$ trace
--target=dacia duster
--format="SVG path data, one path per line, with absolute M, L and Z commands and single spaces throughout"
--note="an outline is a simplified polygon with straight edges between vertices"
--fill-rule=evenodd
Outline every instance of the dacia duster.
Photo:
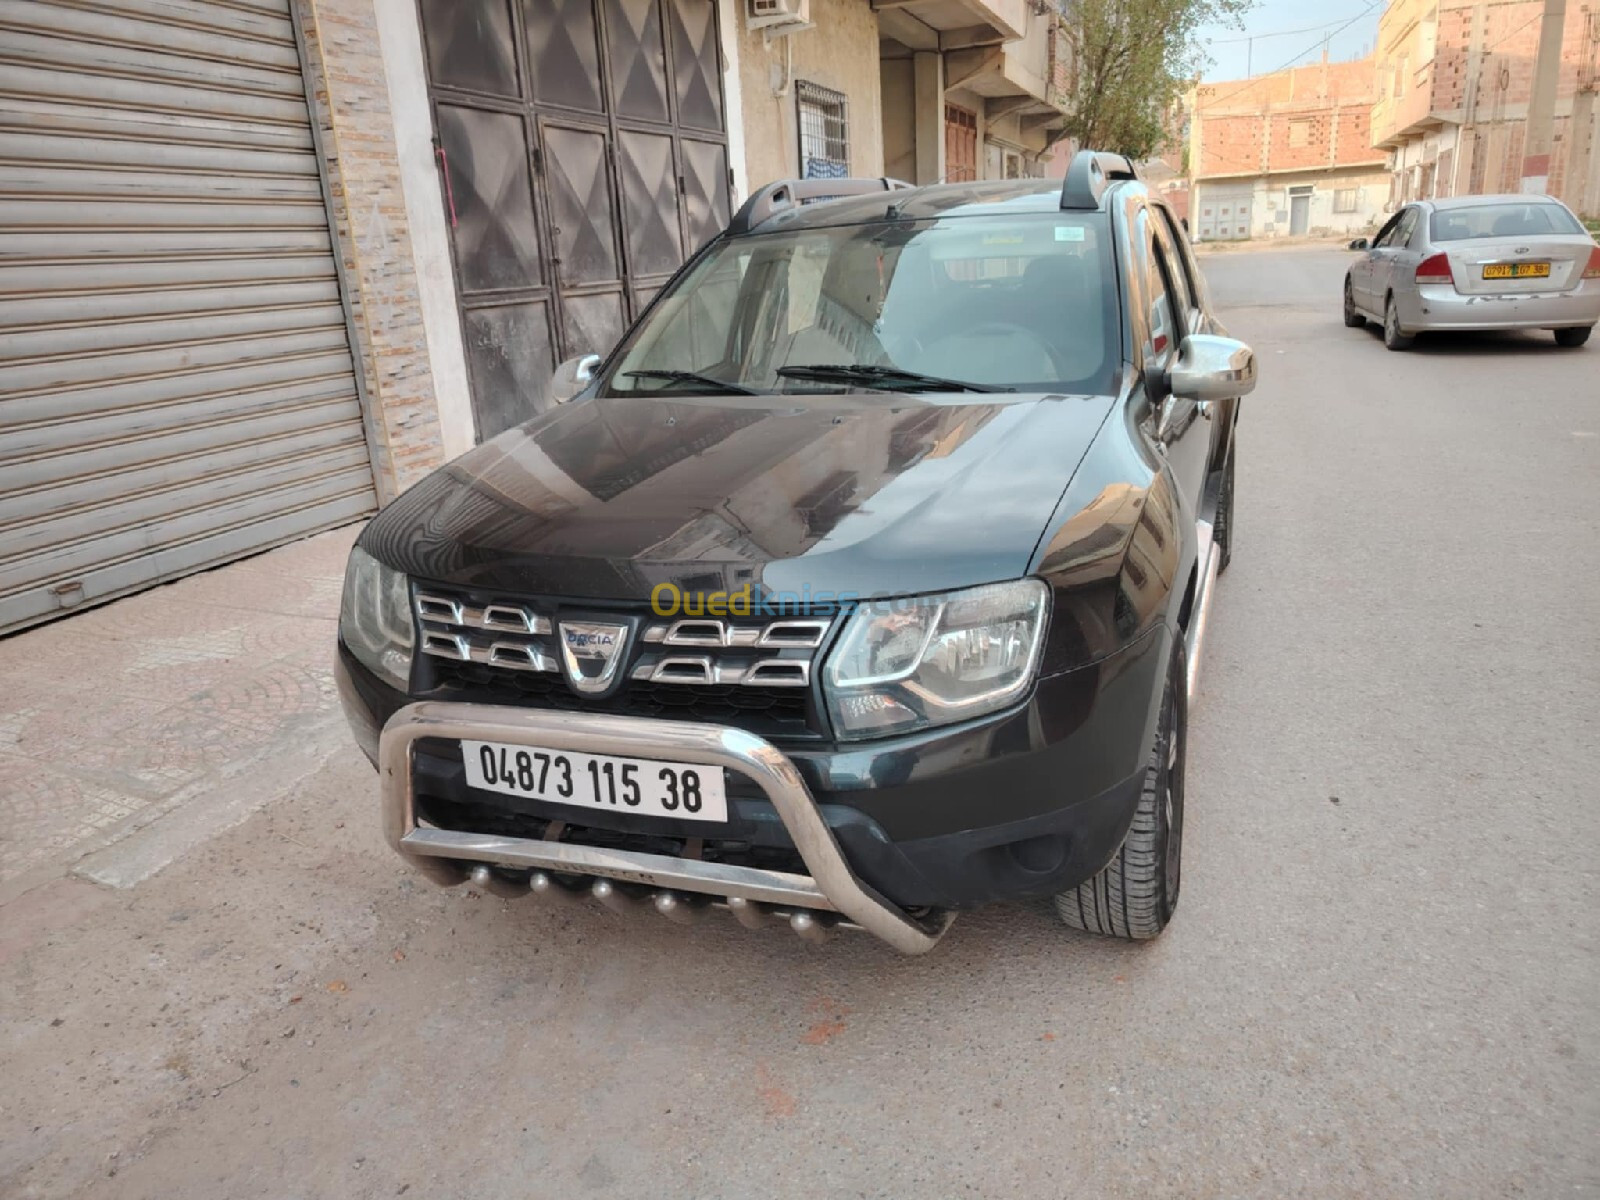
M 587 893 L 615 909 L 646 905 L 684 923 L 722 907 L 749 928 L 780 920 L 811 941 L 840 925 L 864 928 L 908 954 L 931 949 L 956 913 L 1007 898 L 1050 897 L 1067 925 L 1132 940 L 1158 935 L 1178 903 L 1184 819 L 1184 728 L 1216 580 L 1231 555 L 1238 400 L 1255 386 L 1254 355 L 1219 327 L 1181 224 L 1122 157 L 1083 151 L 1060 184 L 1025 179 L 912 188 L 887 180 L 792 180 L 762 188 L 679 272 L 609 355 L 565 363 L 532 418 L 433 473 L 385 508 L 363 531 L 348 564 L 338 643 L 339 690 L 357 741 L 378 767 L 386 836 L 401 855 L 437 882 L 561 900 Z

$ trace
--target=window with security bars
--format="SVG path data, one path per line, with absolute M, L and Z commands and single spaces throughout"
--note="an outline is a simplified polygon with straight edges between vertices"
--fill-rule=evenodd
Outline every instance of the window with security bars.
M 806 178 L 842 178 L 849 176 L 848 113 L 847 99 L 844 94 L 806 81 L 795 81 L 799 128 L 799 143 L 801 175 Z

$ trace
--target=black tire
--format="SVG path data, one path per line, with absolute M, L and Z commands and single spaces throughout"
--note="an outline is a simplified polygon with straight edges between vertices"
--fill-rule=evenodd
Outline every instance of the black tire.
M 1348 275 L 1344 283 L 1343 314 L 1344 325 L 1349 328 L 1364 328 L 1367 323 L 1365 316 L 1359 312 L 1355 306 L 1351 281 Z
M 1397 309 L 1391 294 L 1385 301 L 1385 316 L 1383 328 L 1385 347 L 1392 351 L 1408 351 L 1415 343 L 1415 336 L 1403 334 L 1400 328 Z
M 1174 652 L 1162 703 L 1162 712 L 1133 823 L 1117 855 L 1097 875 L 1074 889 L 1057 894 L 1053 903 L 1065 925 L 1088 932 L 1135 941 L 1153 939 L 1163 931 L 1175 911 L 1180 889 L 1184 797 L 1183 786 L 1186 732 L 1182 643 Z
M 1554 335 L 1557 345 L 1564 348 L 1574 348 L 1581 347 L 1589 340 L 1593 327 L 1555 329 Z
M 1230 454 L 1225 468 L 1213 524 L 1213 538 L 1219 550 L 1218 575 L 1224 572 L 1231 561 L 1231 545 L 1234 522 L 1234 456 Z

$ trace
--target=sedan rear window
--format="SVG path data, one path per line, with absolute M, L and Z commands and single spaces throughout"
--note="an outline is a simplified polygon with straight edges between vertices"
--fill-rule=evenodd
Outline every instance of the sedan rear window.
M 1547 202 L 1509 202 L 1502 204 L 1479 205 L 1435 211 L 1432 218 L 1432 241 L 1440 242 L 1482 238 L 1513 237 L 1558 234 L 1584 234 L 1584 229 L 1564 206 Z

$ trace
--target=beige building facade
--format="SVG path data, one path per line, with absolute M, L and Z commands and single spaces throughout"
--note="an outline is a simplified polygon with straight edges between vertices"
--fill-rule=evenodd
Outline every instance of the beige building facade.
M 1051 148 L 1060 140 L 1071 69 L 1063 12 L 1053 4 L 1015 0 L 878 0 L 886 173 L 920 184 L 1043 175 L 1049 163 Z
M 1522 186 L 1530 107 L 1544 10 L 1543 0 L 1391 0 L 1380 21 L 1376 55 L 1378 94 L 1372 117 L 1373 143 L 1389 155 L 1390 206 L 1414 199 L 1477 193 L 1517 192 Z M 1600 2 L 1568 0 L 1565 10 L 1550 155 L 1541 186 L 1581 213 L 1600 216 L 1600 107 L 1595 103 L 1600 82 Z
M 1372 147 L 1369 126 L 1374 90 L 1374 63 L 1369 59 L 1292 68 L 1244 80 L 1205 83 L 1188 97 L 1190 193 L 1188 203 L 1191 235 L 1201 241 L 1364 232 L 1378 220 L 1388 197 L 1384 155 Z

